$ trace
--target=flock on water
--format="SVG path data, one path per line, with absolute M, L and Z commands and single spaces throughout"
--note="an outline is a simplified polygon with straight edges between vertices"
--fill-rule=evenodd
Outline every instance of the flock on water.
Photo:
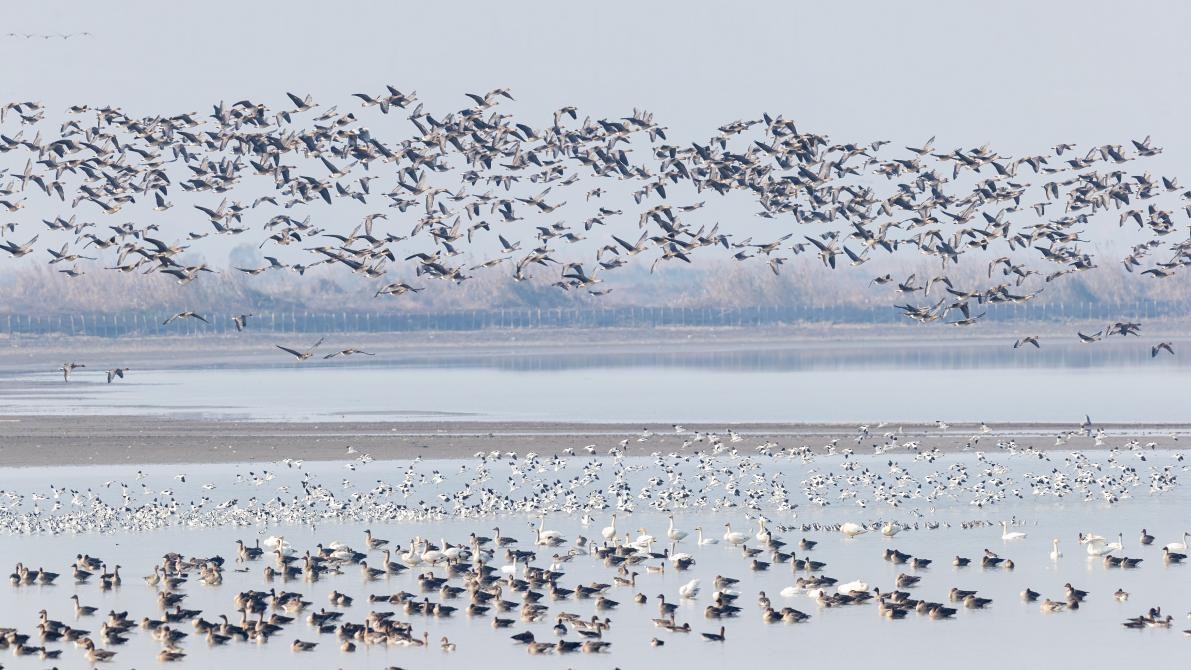
M 1052 284 L 1118 261 L 1142 282 L 1176 278 L 1191 260 L 1191 239 L 1178 221 L 1191 211 L 1191 193 L 1172 176 L 1153 175 L 1139 164 L 1163 151 L 1148 138 L 1081 147 L 1066 143 L 1014 157 L 993 148 L 937 147 L 934 138 L 908 146 L 886 141 L 844 141 L 809 130 L 779 114 L 727 122 L 705 139 L 671 138 L 666 127 L 645 109 L 615 118 L 583 116 L 574 106 L 563 106 L 542 119 L 519 118 L 501 109 L 515 99 L 508 89 L 466 94 L 467 105 L 435 109 L 412 93 L 388 86 L 333 102 L 290 93 L 280 106 L 249 99 L 214 104 L 208 112 L 135 111 L 109 105 L 74 104 L 60 114 L 33 100 L 0 104 L 0 212 L 8 212 L 0 248 L 15 260 L 43 252 L 64 277 L 77 282 L 96 271 L 165 275 L 186 286 L 218 270 L 194 259 L 210 236 L 241 236 L 266 253 L 264 266 L 228 269 L 246 274 L 304 273 L 320 264 L 348 269 L 377 297 L 411 296 L 433 281 L 462 283 L 482 272 L 505 272 L 512 280 L 547 279 L 562 290 L 604 295 L 603 278 L 643 256 L 651 269 L 716 255 L 747 263 L 764 263 L 776 274 L 793 255 L 813 254 L 826 271 L 855 269 L 879 258 L 926 259 L 935 269 L 926 274 L 877 274 L 868 284 L 915 322 L 973 326 L 994 306 L 1035 300 Z M 773 231 L 762 239 L 730 222 L 704 221 L 700 211 L 711 197 L 751 198 L 755 216 Z M 1092 237 L 1126 227 L 1138 242 L 1119 260 L 1098 257 Z M 1140 324 L 1122 320 L 1077 337 L 1085 343 L 1139 335 Z M 21 215 L 33 204 L 61 213 L 37 222 Z M 983 269 L 973 277 L 953 272 L 961 262 Z M 1174 354 L 1171 342 L 1153 344 L 1153 354 Z M 1027 335 L 1016 343 L 1039 347 L 1039 338 Z M 346 222 L 344 212 L 367 212 Z
M 1015 516 L 961 521 L 932 518 L 935 505 L 984 510 L 1023 499 L 1066 498 L 1109 505 L 1173 491 L 1186 467 L 1180 452 L 1109 436 L 1089 422 L 1054 436 L 1063 452 L 1020 446 L 982 426 L 958 440 L 959 454 L 924 448 L 895 428 L 859 426 L 853 448 L 836 440 L 820 445 L 752 444 L 737 431 L 643 430 L 601 453 L 477 453 L 472 460 L 397 463 L 398 477 L 382 477 L 365 489 L 329 470 L 315 477 L 302 461 L 240 466 L 231 483 L 203 483 L 197 492 L 178 493 L 141 469 L 131 481 L 109 481 L 88 490 L 50 485 L 47 491 L 0 491 L 0 528 L 11 535 L 75 533 L 81 548 L 91 532 L 145 531 L 172 526 L 274 531 L 201 553 L 172 552 L 142 565 L 143 579 L 120 573 L 139 555 L 94 556 L 84 551 L 50 568 L 17 562 L 9 578 L 14 589 L 41 588 L 59 612 L 7 613 L 0 641 L 17 655 L 49 660 L 73 653 L 92 663 L 115 660 L 131 638 L 149 638 L 161 662 L 204 658 L 204 647 L 269 642 L 303 653 L 328 648 L 351 654 L 364 646 L 420 648 L 450 653 L 465 642 L 431 638 L 428 621 L 461 618 L 484 621 L 501 637 L 531 654 L 604 653 L 624 645 L 731 644 L 736 620 L 756 616 L 764 624 L 814 625 L 836 608 L 869 608 L 880 618 L 944 620 L 998 609 L 993 597 L 963 586 L 969 570 L 1008 580 L 1024 565 L 1082 558 L 1106 571 L 1177 569 L 1187 556 L 1191 534 L 1159 538 L 1142 528 L 1130 543 L 1121 532 L 1052 539 L 1049 551 L 1023 552 L 1027 525 Z M 1119 607 L 1124 628 L 1172 628 L 1176 619 L 1155 602 L 1134 616 L 1128 591 L 1094 592 L 1068 584 L 1020 584 L 1020 597 L 1044 614 L 1072 613 L 1086 607 Z M 888 581 L 874 582 L 837 572 L 822 544 L 832 534 L 847 538 L 830 549 L 888 562 Z M 330 541 L 300 548 L 286 539 L 285 527 L 309 527 L 323 533 L 347 522 L 366 525 L 359 545 Z M 111 612 L 88 603 L 96 591 L 152 588 L 155 610 Z M 959 532 L 973 551 L 952 557 L 907 551 L 931 532 Z M 235 581 L 225 608 L 203 610 L 186 606 L 193 589 L 220 586 Z M 401 522 L 447 522 L 443 538 L 401 537 Z M 631 608 L 654 613 L 651 626 L 626 631 L 617 625 L 617 614 Z M 349 448 L 346 470 L 371 472 L 386 465 Z M 844 522 L 800 521 L 800 510 L 838 508 Z M 755 576 L 785 572 L 788 584 L 775 593 L 756 588 Z M 323 602 L 310 599 L 313 582 L 333 585 Z M 709 560 L 737 567 L 704 575 L 700 564 Z M 180 471 L 174 484 L 195 487 L 194 477 Z M 1083 452 L 1075 449 L 1112 440 L 1106 450 Z M 572 576 L 575 572 L 602 575 L 591 581 Z

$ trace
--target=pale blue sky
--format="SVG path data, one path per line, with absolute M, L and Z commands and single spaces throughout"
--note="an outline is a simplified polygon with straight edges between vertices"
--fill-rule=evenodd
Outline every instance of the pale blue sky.
M 554 2 L 270 2 L 217 0 L 203 3 L 47 1 L 6 6 L 3 32 L 91 32 L 92 38 L 64 40 L 1 38 L 0 100 L 43 100 L 54 113 L 72 103 L 115 104 L 134 114 L 209 112 L 211 103 L 249 98 L 276 106 L 288 105 L 283 92 L 311 93 L 322 103 L 361 113 L 352 92 L 379 92 L 386 83 L 417 93 L 430 110 L 449 111 L 471 103 L 463 94 L 507 85 L 518 99 L 501 110 L 543 124 L 557 107 L 571 103 L 594 117 L 618 117 L 638 106 L 652 111 L 676 144 L 705 140 L 723 122 L 780 113 L 838 141 L 893 140 L 895 145 L 918 144 L 934 134 L 941 149 L 990 143 L 1003 153 L 1044 152 L 1056 142 L 1121 143 L 1150 134 L 1167 152 L 1142 167 L 1161 174 L 1187 174 L 1191 147 L 1184 109 L 1190 57 L 1185 36 L 1191 5 L 1178 2 L 782 2 L 760 3 L 610 1 L 594 3 Z M 390 136 L 408 133 L 403 116 L 382 117 L 371 108 L 370 124 L 400 123 Z M 757 207 L 745 199 L 713 214 L 750 214 Z M 27 216 L 59 213 L 40 210 L 31 202 Z
M 991 142 L 1010 151 L 1058 141 L 1104 142 L 1150 133 L 1172 150 L 1191 144 L 1183 127 L 1190 56 L 1185 35 L 1191 4 L 1176 2 L 784 2 L 761 3 L 604 1 L 596 3 L 390 2 L 70 2 L 48 1 L 7 5 L 4 32 L 92 32 L 86 41 L 0 39 L 0 55 L 6 65 L 0 93 L 4 99 L 31 97 L 62 105 L 81 101 L 120 103 L 131 110 L 206 109 L 211 101 L 247 97 L 281 104 L 283 90 L 309 91 L 326 100 L 391 83 L 444 107 L 468 103 L 461 92 L 508 85 L 519 99 L 518 111 L 543 115 L 563 104 L 575 104 L 595 115 L 614 115 L 635 105 L 648 107 L 680 134 L 704 134 L 727 120 L 776 111 L 837 136 L 915 140 L 937 133 L 943 146 Z

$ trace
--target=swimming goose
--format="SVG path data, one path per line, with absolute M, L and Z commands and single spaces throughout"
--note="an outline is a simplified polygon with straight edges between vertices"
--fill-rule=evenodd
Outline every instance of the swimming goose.
M 1139 540 L 1140 544 L 1144 545 L 1148 545 L 1152 544 L 1155 538 L 1153 535 L 1148 534 L 1147 530 L 1143 528 L 1141 531 Z
M 80 604 L 79 597 L 76 593 L 70 597 L 74 601 L 75 607 L 75 613 L 76 617 L 86 616 L 90 616 L 97 612 L 99 608 L 92 606 L 85 606 Z
M 379 549 L 390 543 L 389 540 L 375 538 L 370 529 L 365 529 L 365 546 L 371 549 Z
M 1163 547 L 1163 560 L 1167 563 L 1180 563 L 1187 558 L 1187 554 L 1172 552 L 1168 545 L 1167 547 Z
M 725 641 L 725 634 L 726 630 L 724 626 L 721 626 L 719 633 L 701 633 L 702 637 L 707 641 L 712 641 L 721 642 Z

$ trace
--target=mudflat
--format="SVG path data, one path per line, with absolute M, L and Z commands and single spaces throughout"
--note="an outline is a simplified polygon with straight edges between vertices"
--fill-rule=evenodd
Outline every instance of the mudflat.
M 0 416 L 0 467 L 138 464 L 273 462 L 286 458 L 308 460 L 351 460 L 365 453 L 378 460 L 412 459 L 418 456 L 438 458 L 468 458 L 481 451 L 552 454 L 570 449 L 583 454 L 590 445 L 596 454 L 605 454 L 626 439 L 629 455 L 712 449 L 706 437 L 695 442 L 696 434 L 717 433 L 725 448 L 749 452 L 768 442 L 776 449 L 806 446 L 822 454 L 834 440 L 835 448 L 867 453 L 890 442 L 889 433 L 896 434 L 898 446 L 889 454 L 908 454 L 914 451 L 971 449 L 991 452 L 1013 446 L 1040 450 L 1111 448 L 1136 438 L 1141 448 L 1177 449 L 1191 440 L 1191 424 L 1108 424 L 1096 426 L 1107 434 L 1101 446 L 1089 435 L 1071 433 L 1080 427 L 1067 424 L 1015 424 L 990 426 L 991 432 L 983 433 L 977 424 L 954 424 L 944 430 L 932 425 L 897 424 L 869 425 L 869 434 L 858 441 L 858 424 L 753 424 L 685 425 L 680 435 L 672 425 L 602 424 L 556 422 L 398 421 L 303 422 L 247 421 L 181 416 L 60 416 Z M 729 430 L 741 438 L 733 443 Z M 1061 434 L 1067 436 L 1061 444 L 1055 437 Z M 644 430 L 650 435 L 641 442 Z

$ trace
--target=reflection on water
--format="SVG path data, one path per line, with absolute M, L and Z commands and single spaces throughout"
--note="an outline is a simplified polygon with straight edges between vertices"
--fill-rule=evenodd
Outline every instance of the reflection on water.
M 752 573 L 742 552 L 720 545 L 699 547 L 689 540 L 677 546 L 697 559 L 691 571 L 655 573 L 639 567 L 636 587 L 614 586 L 608 596 L 621 603 L 614 611 L 595 611 L 594 600 L 541 601 L 552 610 L 612 618 L 610 656 L 531 657 L 507 636 L 530 629 L 539 640 L 555 641 L 553 614 L 536 623 L 518 622 L 512 630 L 493 630 L 490 616 L 437 618 L 405 613 L 400 606 L 367 603 L 368 594 L 414 593 L 437 602 L 440 595 L 421 591 L 414 574 L 428 570 L 443 577 L 443 567 L 419 568 L 402 575 L 366 582 L 358 567 L 348 566 L 343 575 L 311 583 L 302 580 L 266 582 L 261 573 L 266 562 L 236 564 L 234 541 L 281 534 L 299 551 L 338 539 L 360 550 L 364 528 L 405 547 L 416 536 L 460 542 L 471 532 L 492 536 L 493 526 L 531 546 L 534 516 L 514 512 L 481 518 L 325 521 L 319 524 L 267 525 L 246 518 L 240 525 L 205 523 L 190 507 L 205 495 L 210 507 L 235 498 L 242 507 L 299 492 L 303 477 L 326 486 L 350 508 L 356 493 L 407 478 L 407 464 L 377 463 L 348 472 L 338 463 L 307 464 L 303 472 L 269 464 L 185 466 L 186 482 L 176 480 L 172 468 L 152 468 L 139 480 L 136 468 L 0 470 L 0 490 L 26 498 L 11 511 L 27 512 L 36 504 L 47 519 L 56 503 L 71 512 L 70 491 L 94 491 L 106 500 L 120 501 L 119 482 L 130 484 L 135 505 L 173 494 L 190 524 L 134 533 L 11 536 L 5 539 L 5 558 L 63 573 L 56 586 L 0 587 L 0 625 L 33 632 L 38 609 L 73 626 L 97 630 L 97 618 L 74 619 L 71 593 L 103 612 L 127 609 L 133 618 L 163 616 L 152 589 L 139 581 L 166 552 L 228 558 L 224 584 L 214 587 L 192 581 L 181 588 L 187 608 L 199 609 L 208 621 L 224 613 L 237 622 L 231 596 L 245 589 L 297 591 L 317 609 L 332 608 L 327 597 L 333 589 L 355 597 L 344 618 L 358 624 L 370 610 L 394 610 L 396 619 L 412 623 L 416 636 L 428 631 L 432 644 L 428 649 L 360 645 L 355 657 L 341 653 L 335 636 L 318 634 L 301 615 L 271 642 L 210 648 L 186 621 L 175 627 L 192 635 L 181 644 L 190 666 L 327 668 L 332 667 L 545 667 L 605 668 L 671 664 L 723 668 L 797 657 L 799 665 L 860 667 L 934 658 L 958 659 L 967 668 L 1003 668 L 1019 649 L 1029 649 L 1033 665 L 1126 666 L 1140 657 L 1163 667 L 1185 657 L 1186 641 L 1180 633 L 1191 596 L 1185 566 L 1164 566 L 1157 545 L 1177 539 L 1189 520 L 1182 512 L 1191 504 L 1185 485 L 1160 496 L 1135 488 L 1133 497 L 1117 505 L 1027 497 L 984 507 L 971 506 L 967 495 L 908 503 L 899 509 L 858 507 L 855 500 L 835 500 L 826 507 L 813 506 L 794 492 L 797 513 L 762 507 L 791 549 L 802 536 L 821 542 L 807 557 L 828 563 L 823 573 L 843 581 L 860 579 L 887 592 L 898 574 L 912 570 L 881 560 L 886 546 L 935 561 L 931 567 L 913 573 L 923 578 L 910 597 L 946 602 L 950 587 L 975 590 L 994 601 L 989 610 L 960 610 L 953 621 L 935 621 L 913 613 L 904 621 L 885 621 L 871 604 L 823 610 L 806 595 L 779 596 L 796 578 L 787 564 Z M 124 586 L 110 591 L 70 582 L 68 566 L 80 551 L 123 565 Z M 1074 542 L 1078 532 L 1091 530 L 1112 538 L 1124 533 L 1127 555 L 1146 559 L 1136 570 L 1109 569 Z M 570 539 L 567 547 L 538 550 L 534 566 L 549 567 L 552 552 L 565 552 L 577 536 L 598 537 L 609 511 L 598 511 L 586 527 L 577 512 L 550 514 L 544 524 Z M 718 529 L 728 522 L 752 535 L 747 507 L 686 510 L 676 515 L 676 527 Z M 716 574 L 739 578 L 741 617 L 721 621 L 704 618 Z M 1017 597 L 1027 586 L 1060 601 L 1066 581 L 1091 593 L 1079 611 L 1048 615 Z M 889 518 L 917 526 L 890 539 L 873 532 L 851 540 L 813 525 L 851 521 L 874 522 Z M 612 581 L 615 570 L 582 553 L 561 566 L 560 586 Z M 138 628 L 116 658 L 116 667 L 151 667 L 160 644 Z M 620 528 L 636 537 L 638 527 L 664 538 L 667 518 L 642 500 L 634 500 L 637 511 L 620 517 Z M 767 479 L 779 473 L 790 485 L 841 464 L 839 458 L 805 464 L 792 460 L 765 463 Z M 797 625 L 761 623 L 755 597 L 763 589 L 778 607 L 791 606 L 813 615 L 809 622 Z M 1119 623 L 1156 605 L 1176 616 L 1175 630 L 1124 631 Z M 440 471 L 448 480 L 435 490 L 448 494 L 461 486 L 460 462 L 425 461 L 410 469 L 414 482 Z M 653 627 L 658 593 L 679 604 L 676 620 L 692 624 L 693 635 L 673 634 Z M 1014 561 L 1015 569 L 955 568 L 949 560 L 957 554 L 977 558 L 986 547 Z M 969 453 L 930 463 L 899 462 L 916 478 L 962 465 L 970 469 L 984 467 Z M 1031 457 L 1010 458 L 993 456 L 1002 478 L 1049 470 Z M 654 473 L 648 459 L 628 459 L 625 477 L 634 492 Z M 968 524 L 1012 519 L 1029 535 L 1024 541 L 1002 542 L 999 527 Z M 66 651 L 54 665 L 65 670 L 88 667 L 72 644 L 50 644 Z M 678 600 L 678 587 L 693 577 L 703 580 L 704 592 L 696 601 Z M 856 457 L 855 473 L 888 471 L 885 457 Z M 294 654 L 288 646 L 295 637 L 321 643 L 313 654 Z M 579 462 L 560 473 L 548 468 L 533 475 L 535 481 L 575 476 Z M 717 631 L 722 623 L 728 630 L 725 644 L 705 643 L 697 633 Z M 46 493 L 49 481 L 66 491 L 61 499 L 31 500 L 31 492 Z M 1134 539 L 1142 526 L 1160 538 L 1156 546 L 1140 547 Z M 490 465 L 495 485 L 511 474 L 512 463 Z M 1051 537 L 1061 538 L 1064 558 L 1048 559 Z M 454 654 L 444 654 L 435 643 L 444 635 L 459 646 Z M 45 667 L 34 658 L 13 658 L 12 667 Z M 1117 603 L 1110 595 L 1119 588 L 1131 593 L 1128 603 Z M 1142 473 L 1172 461 L 1137 463 Z M 404 503 L 418 509 L 422 490 Z M 631 601 L 638 591 L 649 598 L 643 606 Z M 666 641 L 663 647 L 649 646 L 654 636 Z M 275 478 L 255 484 L 267 469 Z M 493 567 L 509 563 L 503 555 L 495 557 Z

